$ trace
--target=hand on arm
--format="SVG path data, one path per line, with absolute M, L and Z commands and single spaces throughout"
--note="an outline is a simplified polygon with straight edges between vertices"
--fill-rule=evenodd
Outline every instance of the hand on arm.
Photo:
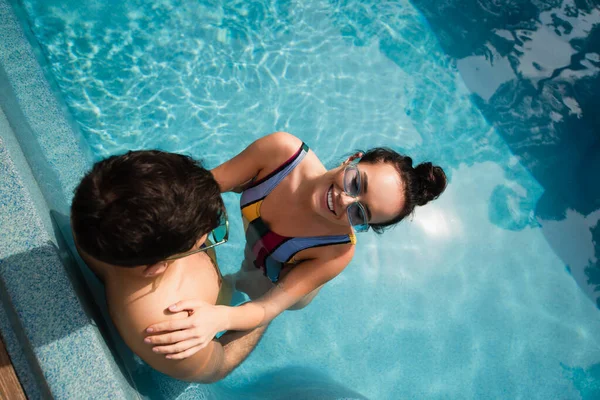
M 172 312 L 188 311 L 190 315 L 183 319 L 166 321 L 149 326 L 146 330 L 148 335 L 144 342 L 153 346 L 153 351 L 160 354 L 164 354 L 168 359 L 186 359 L 207 346 L 218 332 L 226 330 L 249 331 L 260 326 L 265 319 L 264 309 L 260 305 L 252 306 L 248 303 L 238 307 L 216 306 L 197 300 L 187 300 L 176 303 L 168 308 Z M 238 318 L 242 320 L 237 323 L 232 323 L 229 318 Z M 243 308 L 241 315 L 235 312 Z
M 310 260 L 304 261 L 291 269 L 287 275 L 279 281 L 277 285 L 260 298 L 237 307 L 216 306 L 197 301 L 181 301 L 168 309 L 174 312 L 186 310 L 191 313 L 189 317 L 180 320 L 161 323 L 150 326 L 147 331 L 152 336 L 148 336 L 147 343 L 153 345 L 156 352 L 167 355 L 174 359 L 183 359 L 189 357 L 208 344 L 217 332 L 224 330 L 241 331 L 249 331 L 259 327 L 265 326 L 283 311 L 295 304 L 305 296 L 337 275 L 351 260 L 353 253 L 353 247 L 348 246 L 346 250 L 336 257 L 325 262 L 318 260 Z
M 144 342 L 155 346 L 153 350 L 160 354 L 165 354 L 168 359 L 183 359 L 189 357 L 209 344 L 218 332 L 225 330 L 228 323 L 226 319 L 228 315 L 226 309 L 231 307 L 223 306 L 217 306 L 198 300 L 184 300 L 170 306 L 169 311 L 173 312 L 188 311 L 188 318 L 166 321 L 149 326 L 146 331 L 149 335 Z
M 159 335 L 150 338 L 168 342 L 169 346 L 163 346 L 163 350 L 154 353 L 165 354 L 164 349 L 174 348 L 167 353 L 183 351 L 175 354 L 167 354 L 165 362 L 171 364 L 170 370 L 162 371 L 181 380 L 206 383 L 211 383 L 223 379 L 241 363 L 242 363 L 257 345 L 267 326 L 244 332 L 227 332 L 219 340 L 213 339 L 205 343 L 198 338 L 201 334 L 196 333 L 194 327 L 186 328 L 194 324 L 190 320 L 184 319 L 165 323 L 155 324 L 153 329 L 172 329 L 172 332 L 159 331 Z M 189 301 L 180 303 L 194 306 L 198 310 L 206 312 L 210 305 L 205 303 Z

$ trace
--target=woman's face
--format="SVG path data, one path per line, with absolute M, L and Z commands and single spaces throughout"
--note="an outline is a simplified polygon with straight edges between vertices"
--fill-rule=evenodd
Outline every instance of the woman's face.
M 349 158 L 343 165 L 325 173 L 317 186 L 315 197 L 316 209 L 319 214 L 331 221 L 341 225 L 350 226 L 347 211 L 348 207 L 357 201 L 361 204 L 366 212 L 367 220 L 369 224 L 386 222 L 396 217 L 404 206 L 404 189 L 400 175 L 392 165 L 383 163 L 372 164 L 368 163 L 360 163 L 356 165 L 361 179 L 357 179 L 355 175 L 349 174 L 347 178 L 354 177 L 353 179 L 347 179 L 347 186 L 352 186 L 358 193 L 358 197 L 352 197 L 345 193 L 344 189 L 345 167 L 353 160 L 357 158 L 359 154 Z M 356 217 L 356 206 L 351 210 Z

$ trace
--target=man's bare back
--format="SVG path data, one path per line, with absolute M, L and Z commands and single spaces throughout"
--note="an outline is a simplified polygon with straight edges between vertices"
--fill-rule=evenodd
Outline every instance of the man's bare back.
M 143 342 L 146 335 L 145 329 L 152 324 L 170 319 L 180 319 L 188 316 L 187 312 L 171 313 L 167 307 L 183 298 L 200 300 L 215 305 L 219 294 L 221 277 L 216 267 L 206 253 L 198 253 L 172 262 L 163 274 L 156 277 L 142 278 L 140 268 L 118 268 L 94 259 L 78 249 L 85 262 L 104 283 L 108 307 L 111 318 L 124 341 L 134 352 L 155 369 L 173 377 L 184 380 L 198 380 L 201 370 L 207 368 L 206 362 L 223 350 L 216 341 L 186 360 L 168 360 L 164 355 L 154 353 L 151 346 Z

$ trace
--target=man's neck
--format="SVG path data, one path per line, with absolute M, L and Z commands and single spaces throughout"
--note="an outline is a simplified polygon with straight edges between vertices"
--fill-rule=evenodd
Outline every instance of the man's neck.
M 117 284 L 124 286 L 138 287 L 140 288 L 148 286 L 152 286 L 160 282 L 163 274 L 152 276 L 144 276 L 143 271 L 144 267 L 125 267 L 110 265 L 107 266 L 105 276 L 105 281 Z
M 96 259 L 85 252 L 78 246 L 76 246 L 79 253 L 82 258 L 99 279 L 103 282 L 105 286 L 114 286 L 129 293 L 148 292 L 157 288 L 164 274 L 153 276 L 144 276 L 143 271 L 145 266 L 135 267 L 124 267 L 109 264 Z

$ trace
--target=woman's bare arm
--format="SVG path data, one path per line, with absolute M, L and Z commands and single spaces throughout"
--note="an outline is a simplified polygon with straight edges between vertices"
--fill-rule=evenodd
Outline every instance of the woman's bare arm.
M 211 172 L 219 184 L 222 192 L 234 191 L 246 184 L 259 175 L 264 169 L 269 167 L 271 161 L 280 154 L 289 154 L 298 148 L 301 144 L 301 140 L 290 134 L 285 132 L 276 132 L 256 140 L 238 155 L 215 168 Z
M 349 245 L 337 248 L 337 256 L 326 261 L 317 259 L 304 261 L 292 268 L 289 273 L 264 295 L 256 300 L 237 307 L 227 307 L 222 311 L 226 313 L 227 330 L 248 330 L 268 324 L 281 313 L 301 300 L 314 290 L 320 287 L 339 274 L 351 261 L 354 251 L 354 246 Z

